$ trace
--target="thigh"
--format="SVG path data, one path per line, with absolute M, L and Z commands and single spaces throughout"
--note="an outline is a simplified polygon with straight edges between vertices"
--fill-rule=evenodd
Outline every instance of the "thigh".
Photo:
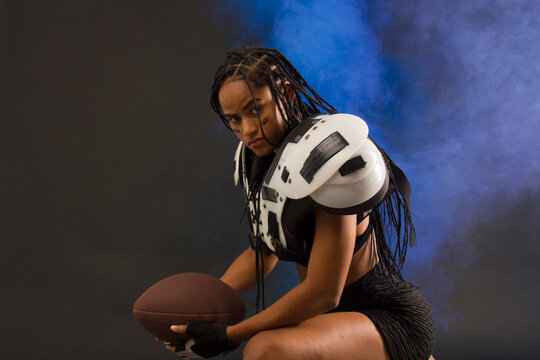
M 247 344 L 244 350 L 244 359 L 252 360 L 261 359 L 269 360 L 274 359 L 352 359 L 389 360 L 382 338 L 376 328 L 369 318 L 359 312 L 340 312 L 320 315 L 294 326 L 281 328 L 262 332 L 253 337 Z

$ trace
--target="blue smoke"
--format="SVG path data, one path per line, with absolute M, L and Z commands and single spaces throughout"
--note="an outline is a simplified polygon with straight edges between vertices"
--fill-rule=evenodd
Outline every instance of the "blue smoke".
M 445 327 L 454 313 L 445 300 L 453 290 L 453 284 L 436 265 L 448 247 L 463 249 L 460 266 L 476 262 L 478 255 L 464 237 L 466 230 L 489 216 L 499 215 L 517 202 L 525 191 L 538 188 L 540 161 L 535 159 L 539 149 L 540 119 L 540 36 L 540 3 L 529 1 L 430 1 L 284 1 L 278 4 L 272 1 L 246 1 L 222 1 L 218 14 L 238 23 L 240 32 L 231 33 L 234 43 L 256 42 L 280 49 L 293 63 L 315 89 L 341 111 L 359 114 L 369 123 L 371 134 L 406 172 L 413 187 L 413 208 L 420 245 L 412 249 L 407 269 L 412 276 L 423 268 L 430 269 L 422 288 L 432 303 L 438 325 Z
M 327 2 L 315 1 L 306 3 L 288 2 L 281 8 L 281 16 L 278 16 L 274 24 L 272 36 L 269 40 L 269 45 L 282 50 L 305 77 L 329 102 L 334 104 L 345 112 L 358 112 L 383 98 L 383 68 L 380 57 L 380 42 L 365 22 L 366 10 L 362 3 L 346 2 Z
M 408 150 L 401 146 L 398 152 L 405 155 L 400 163 L 409 170 L 421 205 L 417 223 L 423 237 L 431 240 L 422 247 L 422 259 L 431 260 L 441 255 L 441 247 L 448 245 L 464 247 L 462 260 L 465 265 L 474 261 L 477 256 L 460 237 L 466 230 L 489 216 L 498 216 L 514 205 L 526 190 L 537 188 L 540 163 L 535 158 L 539 149 L 540 69 L 538 65 L 540 24 L 540 4 L 526 1 L 517 2 L 493 1 L 487 6 L 484 2 L 459 1 L 448 3 L 421 1 L 406 4 L 396 1 L 391 4 L 391 10 L 398 23 L 387 27 L 381 33 L 383 37 L 394 36 L 391 56 L 411 71 L 415 78 L 409 79 L 422 85 L 426 95 L 398 95 L 402 100 L 400 111 L 410 124 L 407 134 L 409 142 L 417 146 Z M 418 108 L 415 98 L 424 98 L 422 109 Z M 496 202 L 497 207 L 486 208 Z
M 237 46 L 254 43 L 277 48 L 287 56 L 312 86 L 331 103 L 340 108 L 342 112 L 364 113 L 373 107 L 373 104 L 379 104 L 392 94 L 383 88 L 385 70 L 381 60 L 381 43 L 365 20 L 367 8 L 361 1 L 337 1 L 333 2 L 311 1 L 286 1 L 282 2 L 242 0 L 244 1 L 224 1 L 214 4 L 217 15 L 226 15 L 227 24 L 220 22 L 221 26 L 235 27 L 232 42 Z

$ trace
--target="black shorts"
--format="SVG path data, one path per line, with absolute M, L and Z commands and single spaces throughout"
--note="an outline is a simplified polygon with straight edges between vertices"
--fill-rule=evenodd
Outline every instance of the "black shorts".
M 406 281 L 392 277 L 383 271 L 378 263 L 372 270 L 355 282 L 345 287 L 339 305 L 330 312 L 345 312 L 352 311 L 364 313 L 375 325 L 382 337 L 391 360 L 428 360 L 432 352 L 435 337 L 433 317 L 426 300 L 414 285 Z

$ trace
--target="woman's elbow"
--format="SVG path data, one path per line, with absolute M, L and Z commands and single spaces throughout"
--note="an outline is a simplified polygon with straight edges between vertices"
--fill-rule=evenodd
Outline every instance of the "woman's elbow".
M 337 288 L 334 286 L 329 287 L 329 286 L 318 283 L 312 283 L 310 279 L 306 279 L 301 285 L 306 285 L 307 295 L 311 300 L 311 303 L 315 306 L 317 312 L 322 313 L 332 310 L 338 306 L 341 298 L 342 290 Z
M 336 308 L 339 304 L 339 303 L 341 296 L 341 292 L 337 293 L 338 292 L 330 292 L 325 294 L 321 294 L 319 298 L 320 300 L 320 305 L 323 313 L 326 312 L 330 311 Z

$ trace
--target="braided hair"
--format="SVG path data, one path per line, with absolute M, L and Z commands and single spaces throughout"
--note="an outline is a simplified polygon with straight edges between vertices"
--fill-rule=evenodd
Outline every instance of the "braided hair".
M 306 81 L 298 71 L 282 53 L 275 49 L 256 46 L 247 46 L 228 51 L 224 62 L 215 73 L 211 96 L 211 105 L 214 111 L 219 114 L 224 123 L 229 127 L 228 121 L 223 116 L 223 112 L 220 105 L 218 95 L 222 85 L 228 79 L 244 79 L 252 92 L 253 88 L 268 86 L 281 114 L 289 129 L 294 128 L 300 120 L 316 113 L 325 112 L 332 114 L 337 113 L 337 110 L 319 95 L 315 91 Z M 290 83 L 290 87 L 284 85 Z

